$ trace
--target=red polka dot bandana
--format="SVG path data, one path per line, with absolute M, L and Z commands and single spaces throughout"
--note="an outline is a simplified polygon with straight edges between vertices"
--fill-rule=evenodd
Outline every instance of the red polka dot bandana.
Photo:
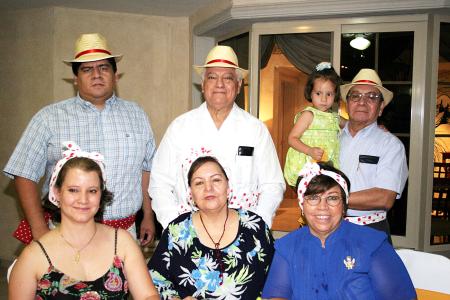
M 58 207 L 60 206 L 59 200 L 55 197 L 56 192 L 55 183 L 60 171 L 67 161 L 73 158 L 78 157 L 83 157 L 91 159 L 97 163 L 101 169 L 102 175 L 104 182 L 103 182 L 106 187 L 106 177 L 104 163 L 103 164 L 104 159 L 103 155 L 97 152 L 88 152 L 82 151 L 80 147 L 75 143 L 71 141 L 61 143 L 63 144 L 63 149 L 67 149 L 62 153 L 63 157 L 55 166 L 50 180 L 49 187 L 49 201 Z
M 315 177 L 319 175 L 324 175 L 332 178 L 341 186 L 345 193 L 346 197 L 346 203 L 348 203 L 348 189 L 347 184 L 344 178 L 340 175 L 334 172 L 321 169 L 317 163 L 308 162 L 304 166 L 298 175 L 303 177 L 300 182 L 297 189 L 298 197 L 299 201 L 299 205 L 303 210 L 304 194 L 311 180 Z

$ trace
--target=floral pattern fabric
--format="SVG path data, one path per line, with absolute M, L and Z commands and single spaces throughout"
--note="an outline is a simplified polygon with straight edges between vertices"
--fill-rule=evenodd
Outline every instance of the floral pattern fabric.
M 45 255 L 49 264 L 48 271 L 42 276 L 37 285 L 35 300 L 64 299 L 94 300 L 121 299 L 125 300 L 128 299 L 128 284 L 124 270 L 123 261 L 117 255 L 117 229 L 115 229 L 114 252 L 113 263 L 109 270 L 101 277 L 93 281 L 82 281 L 74 279 L 55 268 L 52 263 L 50 258 L 41 242 L 35 241 L 39 246 Z
M 127 299 L 128 291 L 128 284 L 124 272 L 123 263 L 119 257 L 115 256 L 111 267 L 105 275 L 93 281 L 80 281 L 72 278 L 59 271 L 51 264 L 47 273 L 42 276 L 38 283 L 35 300 L 60 299 L 100 300 L 107 299 Z
M 171 297 L 183 297 L 192 296 L 198 299 L 255 299 L 260 296 L 274 252 L 272 236 L 267 226 L 259 216 L 249 211 L 239 209 L 238 213 L 240 221 L 237 236 L 231 244 L 219 250 L 221 255 L 217 255 L 217 250 L 206 247 L 202 244 L 197 236 L 192 220 L 192 213 L 187 213 L 182 215 L 169 224 L 162 237 L 148 266 L 154 283 L 162 299 L 171 299 Z

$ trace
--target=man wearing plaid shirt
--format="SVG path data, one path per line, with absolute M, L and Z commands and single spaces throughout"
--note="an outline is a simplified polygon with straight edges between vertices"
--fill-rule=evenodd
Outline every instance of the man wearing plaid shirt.
M 44 107 L 32 118 L 4 169 L 5 174 L 13 179 L 26 219 L 31 226 L 32 238 L 37 239 L 49 230 L 45 221 L 38 188 L 39 179 L 45 175 L 45 183 L 43 184 L 42 195 L 46 195 L 48 191 L 48 183 L 54 166 L 61 157 L 62 142 L 73 141 L 87 152 L 97 151 L 104 155 L 106 168 L 107 188 L 114 193 L 114 199 L 111 205 L 105 208 L 104 223 L 116 227 L 124 228 L 135 234 L 134 219 L 137 211 L 142 207 L 144 213 L 140 234 L 142 244 L 146 244 L 153 239 L 155 230 L 150 198 L 147 191 L 155 146 L 152 130 L 146 113 L 135 103 L 122 100 L 115 95 L 114 88 L 118 80 L 116 63 L 121 59 L 122 55 L 112 55 L 106 44 L 106 40 L 99 34 L 83 34 L 76 42 L 75 59 L 64 61 L 72 66 L 75 84 L 78 89 L 78 96 Z

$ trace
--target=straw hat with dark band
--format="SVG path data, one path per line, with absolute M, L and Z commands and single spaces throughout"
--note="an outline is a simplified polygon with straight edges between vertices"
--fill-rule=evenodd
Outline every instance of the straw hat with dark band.
M 107 45 L 107 41 L 101 34 L 95 33 L 89 34 L 82 34 L 77 40 L 75 44 L 75 50 L 74 59 L 68 60 L 64 60 L 65 64 L 88 62 L 101 60 L 110 58 L 114 58 L 116 62 L 120 61 L 123 55 L 113 55 L 109 49 Z
M 193 67 L 199 75 L 201 74 L 205 68 L 212 67 L 218 67 L 233 68 L 240 71 L 243 78 L 247 76 L 248 70 L 240 68 L 238 64 L 238 60 L 237 56 L 234 51 L 231 47 L 227 46 L 218 45 L 211 49 L 206 58 L 204 65 L 194 65 Z
M 377 87 L 383 96 L 385 106 L 392 100 L 393 96 L 393 92 L 390 91 L 382 86 L 382 83 L 378 75 L 375 70 L 369 69 L 361 69 L 358 73 L 353 79 L 351 83 L 343 85 L 340 88 L 341 94 L 345 102 L 349 91 L 353 86 L 358 85 L 369 85 Z

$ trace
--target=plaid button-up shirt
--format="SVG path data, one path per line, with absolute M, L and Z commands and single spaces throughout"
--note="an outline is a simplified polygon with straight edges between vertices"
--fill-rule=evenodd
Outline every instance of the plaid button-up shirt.
M 142 171 L 150 171 L 155 148 L 153 133 L 147 115 L 136 103 L 125 101 L 113 95 L 106 103 L 103 110 L 99 110 L 89 102 L 82 99 L 78 96 L 44 107 L 31 120 L 3 171 L 9 177 L 19 176 L 38 182 L 45 174 L 45 181 L 42 191 L 43 196 L 48 192 L 48 184 L 54 165 L 62 156 L 62 141 L 74 141 L 86 152 L 98 151 L 105 156 L 107 187 L 114 194 L 113 204 L 105 208 L 104 219 L 117 219 L 126 217 L 137 212 L 142 204 L 142 192 L 141 187 Z

